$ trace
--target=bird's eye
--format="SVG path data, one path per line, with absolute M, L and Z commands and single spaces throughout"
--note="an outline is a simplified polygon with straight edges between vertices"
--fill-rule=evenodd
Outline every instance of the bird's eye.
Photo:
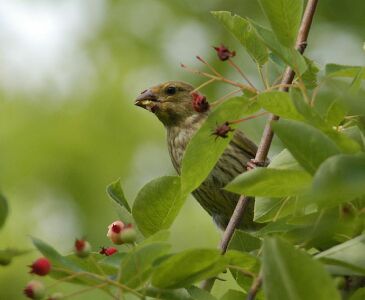
M 176 87 L 172 86 L 170 86 L 166 89 L 166 93 L 169 95 L 172 95 L 176 93 Z

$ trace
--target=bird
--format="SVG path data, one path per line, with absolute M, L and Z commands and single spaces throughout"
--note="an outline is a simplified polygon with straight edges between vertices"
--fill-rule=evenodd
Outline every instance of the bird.
M 167 133 L 167 145 L 172 164 L 177 173 L 180 175 L 183 156 L 188 143 L 207 118 L 210 112 L 209 105 L 205 100 L 205 96 L 195 91 L 193 86 L 183 81 L 167 81 L 147 89 L 140 93 L 137 97 L 134 104 L 151 112 L 161 121 L 165 128 Z M 210 173 L 197 189 L 192 192 L 193 196 L 207 213 L 212 217 L 214 222 L 220 230 L 224 230 L 227 226 L 240 196 L 240 195 L 222 189 L 237 176 L 247 170 L 247 166 L 254 158 L 257 151 L 257 145 L 246 136 L 240 129 L 236 129 L 229 144 Z M 238 227 L 243 230 L 250 231 L 258 229 L 261 225 L 253 221 L 254 213 L 254 200 L 248 202 L 248 205 Z

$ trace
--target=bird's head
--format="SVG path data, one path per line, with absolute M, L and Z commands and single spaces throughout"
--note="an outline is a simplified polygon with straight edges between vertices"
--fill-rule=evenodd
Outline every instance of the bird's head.
M 135 101 L 135 105 L 139 106 L 148 110 L 155 114 L 165 126 L 172 126 L 179 125 L 180 122 L 184 122 L 190 116 L 201 113 L 194 108 L 194 93 L 192 93 L 194 89 L 191 85 L 180 81 L 169 81 L 150 88 L 142 92 Z

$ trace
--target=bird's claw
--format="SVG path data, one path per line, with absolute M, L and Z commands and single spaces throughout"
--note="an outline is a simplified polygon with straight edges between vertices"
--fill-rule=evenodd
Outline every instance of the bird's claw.
M 266 166 L 266 162 L 264 162 L 256 161 L 255 159 L 251 159 L 248 163 L 247 161 L 246 169 L 249 170 L 256 169 L 254 168 L 260 167 L 264 167 Z

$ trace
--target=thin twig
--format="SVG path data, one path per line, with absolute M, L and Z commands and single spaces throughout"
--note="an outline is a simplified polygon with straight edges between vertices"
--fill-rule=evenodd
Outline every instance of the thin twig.
M 253 282 L 249 291 L 247 295 L 247 300 L 254 300 L 262 284 L 262 277 L 260 274 Z
M 70 274 L 78 274 L 87 276 L 95 279 L 101 281 L 105 282 L 120 288 L 134 294 L 135 295 L 139 297 L 143 296 L 142 294 L 135 290 L 127 286 L 116 281 L 110 279 L 106 277 L 101 276 L 93 273 L 84 271 L 78 272 L 71 271 L 67 269 L 61 268 L 52 268 L 56 271 L 63 272 Z
M 264 112 L 254 115 L 252 115 L 247 117 L 232 121 L 229 121 L 229 124 L 236 124 L 244 122 L 249 120 L 254 119 L 261 116 L 268 114 L 268 112 Z
M 211 79 L 210 79 L 206 81 L 193 90 L 191 93 L 197 92 L 197 91 L 210 84 L 211 83 L 212 83 L 217 79 L 213 78 Z
M 108 283 L 102 283 L 95 286 L 91 286 L 77 291 L 67 295 L 63 296 L 62 299 L 65 299 L 70 298 L 74 296 L 79 295 L 83 293 L 85 293 L 92 290 L 102 288 L 108 285 Z
M 221 253 L 224 254 L 236 228 L 240 222 L 245 211 L 245 209 L 248 203 L 253 198 L 242 196 L 241 195 L 221 240 L 220 247 Z M 302 55 L 307 45 L 307 39 L 317 5 L 318 0 L 308 0 L 306 7 L 299 30 L 296 43 L 296 48 Z M 269 117 L 264 130 L 258 150 L 255 157 L 255 162 L 260 163 L 264 163 L 271 145 L 273 137 L 273 132 L 271 128 L 271 123 L 279 119 L 278 116 L 271 114 Z M 284 74 L 281 84 L 286 85 L 290 85 L 294 79 L 295 73 L 290 67 L 287 67 Z M 290 89 L 286 86 L 282 86 L 279 90 L 286 92 Z M 211 279 L 207 281 L 212 281 L 208 287 L 212 288 L 215 280 Z M 250 299 L 254 299 L 256 294 L 254 294 Z
M 217 70 L 201 57 L 200 56 L 196 56 L 196 58 L 208 67 L 215 75 L 219 77 L 223 77 L 224 76 L 217 71 Z
M 229 93 L 224 95 L 220 98 L 210 104 L 211 106 L 212 107 L 213 107 L 220 104 L 221 103 L 228 98 L 232 96 L 237 93 L 242 91 L 241 89 L 237 89 Z
M 236 86 L 242 89 L 243 90 L 247 90 L 253 93 L 257 93 L 257 91 L 258 90 L 254 89 L 248 85 L 243 84 L 235 81 L 230 80 L 224 77 L 212 75 L 212 74 L 200 71 L 201 70 L 194 69 L 182 64 L 181 67 L 185 68 L 186 70 L 190 72 L 198 75 L 203 76 L 227 83 L 231 85 Z
M 228 62 L 233 68 L 237 70 L 237 71 L 246 81 L 253 89 L 257 90 L 256 88 L 251 82 L 241 69 L 233 60 L 229 59 Z

